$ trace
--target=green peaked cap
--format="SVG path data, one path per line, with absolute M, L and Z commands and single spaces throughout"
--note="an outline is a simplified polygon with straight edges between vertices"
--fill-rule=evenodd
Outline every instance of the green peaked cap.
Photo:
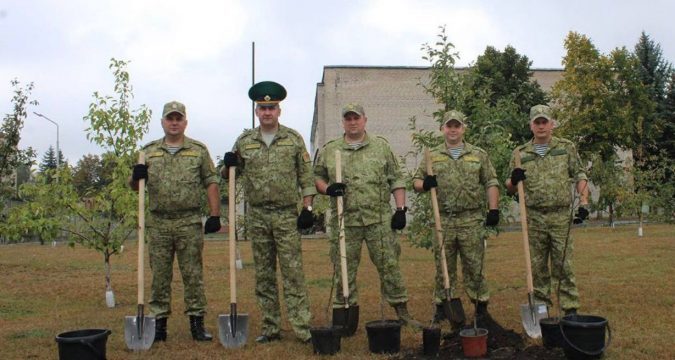
M 286 89 L 281 85 L 275 82 L 271 81 L 264 81 L 255 84 L 250 88 L 248 94 L 249 98 L 259 104 L 276 104 L 285 99 L 287 95 Z

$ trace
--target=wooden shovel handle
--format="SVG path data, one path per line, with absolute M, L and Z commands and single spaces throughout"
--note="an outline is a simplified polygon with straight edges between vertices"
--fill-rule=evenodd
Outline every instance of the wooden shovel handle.
M 341 270 L 342 288 L 343 296 L 345 299 L 345 305 L 348 309 L 349 303 L 348 299 L 349 297 L 349 288 L 348 279 L 347 260 L 345 238 L 344 220 L 343 211 L 344 213 L 343 204 L 343 196 L 338 196 L 336 200 L 337 206 L 337 213 L 339 225 L 339 246 Z M 336 182 L 341 183 L 342 181 L 341 156 L 340 150 L 335 151 L 336 174 L 335 176 Z
M 435 224 L 434 232 L 437 240 L 440 251 L 441 265 L 443 274 L 444 286 L 446 290 L 450 288 L 449 277 L 446 257 L 445 256 L 445 252 L 440 214 L 437 196 L 436 187 L 430 189 L 432 206 Z M 425 154 L 424 152 L 427 176 L 434 176 L 429 149 L 425 147 Z
M 523 181 L 518 181 L 517 188 L 519 203 L 520 219 L 521 225 L 526 266 L 527 276 L 527 281 L 528 293 L 533 293 L 533 280 L 532 276 L 530 252 L 526 209 L 524 187 Z M 517 148 L 514 152 L 515 167 L 520 169 L 521 163 L 520 152 Z
M 236 167 L 231 165 L 228 169 L 228 223 L 229 259 L 230 281 L 230 296 L 232 304 L 236 304 L 236 268 L 235 264 L 236 252 L 236 216 L 235 212 L 236 190 L 235 183 Z
M 138 226 L 137 230 L 138 240 L 138 253 L 137 276 L 138 285 L 137 296 L 137 302 L 140 306 L 144 304 L 144 249 L 145 215 L 145 179 L 140 179 L 138 182 Z M 139 152 L 138 164 L 145 164 L 145 153 L 142 151 Z

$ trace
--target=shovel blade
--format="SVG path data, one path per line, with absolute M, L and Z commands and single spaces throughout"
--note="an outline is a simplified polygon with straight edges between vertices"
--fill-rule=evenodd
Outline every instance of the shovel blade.
M 449 300 L 444 300 L 442 304 L 444 312 L 446 316 L 452 323 L 464 325 L 466 319 L 465 314 L 461 300 L 461 299 L 457 298 L 453 298 Z
M 237 348 L 246 344 L 248 332 L 248 314 L 243 314 L 233 315 L 225 314 L 225 315 L 218 315 L 219 338 L 222 345 L 226 348 Z M 232 328 L 232 323 L 236 324 L 236 328 Z M 236 319 L 233 319 L 232 316 L 236 316 Z
M 531 305 L 529 303 L 520 305 L 521 318 L 523 326 L 527 334 L 531 338 L 541 338 L 541 329 L 539 323 L 540 320 L 548 317 L 548 313 L 546 304 L 537 302 Z
M 125 342 L 128 348 L 135 351 L 140 350 L 148 350 L 153 345 L 155 334 L 155 318 L 145 316 L 144 315 L 141 328 L 139 325 L 137 316 L 125 316 Z
M 334 308 L 333 311 L 332 324 L 333 328 L 337 330 L 341 336 L 348 337 L 354 335 L 358 328 L 359 318 L 359 305 L 352 305 L 348 308 Z

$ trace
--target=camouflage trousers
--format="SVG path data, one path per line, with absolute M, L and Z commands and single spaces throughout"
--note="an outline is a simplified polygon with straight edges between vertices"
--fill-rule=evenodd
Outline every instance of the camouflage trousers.
M 573 246 L 573 240 L 570 236 L 568 241 L 565 258 L 563 264 L 563 253 L 570 223 L 570 214 L 569 209 L 563 208 L 553 211 L 541 211 L 528 208 L 527 216 L 529 233 L 529 239 L 535 298 L 551 306 L 551 287 L 560 284 L 560 301 L 562 309 L 579 308 L 579 296 L 573 271 L 571 265 Z
M 378 272 L 384 298 L 388 304 L 392 305 L 409 301 L 407 291 L 404 286 L 399 264 L 399 260 L 401 249 L 398 239 L 386 223 L 378 223 L 367 226 L 351 227 L 345 227 L 345 237 L 349 290 L 349 305 L 358 304 L 358 290 L 356 282 L 357 272 L 361 258 L 362 242 L 366 243 L 370 258 Z M 331 233 L 331 247 L 330 254 L 334 269 L 334 284 L 335 294 L 333 308 L 344 308 L 345 301 L 342 291 L 342 286 L 339 245 L 337 225 Z
M 471 300 L 489 301 L 489 294 L 484 267 L 481 275 L 481 267 L 484 256 L 484 241 L 486 234 L 484 227 L 484 216 L 481 210 L 463 212 L 456 215 L 441 213 L 441 217 L 445 254 L 450 282 L 450 298 L 459 297 L 456 290 L 457 286 L 457 258 L 459 257 L 461 261 L 464 288 Z M 436 239 L 434 239 L 434 257 L 436 268 L 434 300 L 437 305 L 448 297 L 445 292 L 440 253 L 440 248 Z
M 173 275 L 173 264 L 175 255 L 181 272 L 184 288 L 185 315 L 204 315 L 207 303 L 204 291 L 202 253 L 204 244 L 202 224 L 199 215 L 175 219 L 171 219 L 155 216 L 149 216 L 147 231 L 149 242 L 149 257 L 152 276 L 151 296 L 149 304 L 151 315 L 160 318 L 168 317 L 171 313 L 171 286 Z
M 255 291 L 257 302 L 262 314 L 262 334 L 269 336 L 279 334 L 281 330 L 281 315 L 276 271 L 278 258 L 279 266 L 283 283 L 283 291 L 290 323 L 297 337 L 302 341 L 310 338 L 309 330 L 311 317 L 308 295 L 304 276 L 301 243 L 300 235 L 296 228 L 297 212 L 295 206 L 271 210 L 264 208 L 251 206 L 248 211 L 246 218 L 246 237 L 251 240 L 254 259 L 256 284 Z

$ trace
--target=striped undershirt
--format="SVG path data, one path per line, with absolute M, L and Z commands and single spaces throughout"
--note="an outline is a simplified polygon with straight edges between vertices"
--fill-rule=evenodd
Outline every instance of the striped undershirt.
M 348 145 L 351 149 L 355 150 L 361 147 L 364 144 L 361 142 L 357 142 L 359 143 L 348 143 Z
M 454 160 L 457 160 L 461 154 L 464 148 L 464 144 L 459 145 L 461 146 L 455 147 L 448 147 L 448 150 L 451 156 Z
M 182 146 L 177 146 L 167 145 L 167 149 L 170 154 L 175 155 L 175 154 L 181 147 Z
M 547 151 L 549 147 L 549 145 L 548 143 L 544 144 L 535 144 L 537 143 L 533 144 L 534 148 L 534 150 L 538 155 L 543 157 Z

